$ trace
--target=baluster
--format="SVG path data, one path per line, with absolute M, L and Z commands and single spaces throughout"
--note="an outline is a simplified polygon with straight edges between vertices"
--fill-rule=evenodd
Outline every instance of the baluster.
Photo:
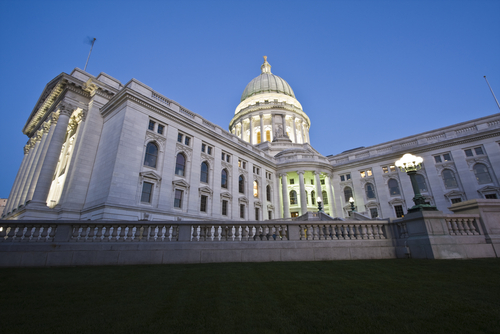
M 379 233 L 380 239 L 386 239 L 385 233 L 385 229 L 384 225 L 380 224 L 378 225 L 377 225 L 379 229 Z
M 132 237 L 133 237 L 132 241 L 135 242 L 139 242 L 141 238 L 142 233 L 141 232 L 142 225 L 136 225 L 134 226 L 133 227 L 133 232 L 134 232 Z
M 47 240 L 48 241 L 53 241 L 56 233 L 57 227 L 56 225 L 50 225 L 48 228 L 50 229 L 49 236 Z
M 241 233 L 240 229 L 243 228 L 239 225 L 235 225 L 235 229 L 234 238 L 235 236 L 234 240 L 237 241 L 241 241 Z
M 233 234 L 234 236 L 233 230 L 233 226 L 231 225 L 232 226 L 227 226 L 227 240 L 229 241 L 233 241 Z
M 464 228 L 462 223 L 463 219 L 459 219 L 461 218 L 457 219 L 457 224 L 460 236 L 461 235 L 465 235 Z
M 359 240 L 357 239 L 362 239 L 361 235 L 360 234 L 360 225 L 358 224 L 354 225 L 353 226 L 353 233 L 354 231 L 353 239 Z
M 95 225 L 89 225 L 88 241 L 94 241 L 95 229 Z
M 339 238 L 337 236 L 338 226 L 336 224 L 332 224 L 331 226 L 330 224 L 331 234 L 331 239 L 334 240 L 338 240 Z
M 462 221 L 464 229 L 465 234 L 468 235 L 473 235 L 473 234 L 470 229 L 469 226 L 469 220 L 468 218 L 464 218 Z
M 126 232 L 126 225 L 122 225 L 124 226 L 119 226 L 120 231 L 118 237 L 117 236 L 117 241 L 122 242 L 126 241 L 125 240 Z
M 376 225 L 371 225 L 373 230 L 374 238 L 375 239 L 380 239 L 378 230 L 378 226 Z
M 86 241 L 86 240 L 88 236 L 88 226 L 86 225 L 82 225 L 81 228 L 80 239 L 79 237 L 78 241 Z
M 299 225 L 300 235 L 300 240 L 305 240 L 306 234 L 305 227 L 306 229 L 305 225 Z
M 169 241 L 178 241 L 178 225 L 170 225 L 168 226 L 169 230 Z M 172 231 L 170 236 L 170 230 Z
M 288 234 L 287 225 L 279 225 L 281 229 L 281 240 L 283 241 L 287 241 L 288 239 Z
M 111 225 L 110 231 L 112 229 L 111 235 L 110 242 L 116 242 L 117 240 L 118 230 L 118 226 L 116 225 Z
M 79 237 L 80 225 L 72 225 L 72 233 L 70 241 L 73 242 L 77 242 Z M 46 231 L 45 232 L 45 228 L 43 234 L 42 232 L 42 237 L 43 237 Z
M 250 226 L 242 225 L 241 228 L 242 228 L 241 233 L 242 235 L 241 240 L 244 241 L 248 241 L 249 239 L 249 234 Z
M 140 241 L 145 242 L 149 241 L 148 240 L 149 232 L 149 225 L 142 225 L 142 233 L 140 235 Z
M 153 242 L 155 241 L 156 227 L 156 225 L 150 225 L 150 229 L 149 240 L 147 241 Z
M 206 229 L 207 229 L 206 225 L 200 225 L 200 232 L 199 241 L 202 242 L 200 241 L 205 241 L 206 239 Z
M 19 242 L 21 241 L 24 234 L 24 230 L 25 226 L 24 225 L 20 225 L 20 226 L 17 231 L 16 235 L 16 239 L 15 237 L 14 242 Z
M 7 231 L 7 225 L 0 225 L 0 242 L 3 242 L 7 239 L 5 239 Z
M 95 239 L 92 241 L 96 242 L 100 242 L 102 241 L 101 239 L 103 232 L 102 234 L 103 226 L 104 225 L 100 225 L 100 224 L 95 226 L 97 230 L 97 233 L 95 235 Z
M 454 235 L 459 235 L 459 230 L 457 222 L 457 219 L 452 219 L 452 224 Z
M 228 226 L 226 225 L 221 225 L 221 241 L 228 241 L 227 235 L 228 233 Z
M 34 226 L 34 230 L 33 232 L 31 241 L 33 242 L 37 242 L 39 241 L 40 231 L 42 227 L 42 225 L 36 225 L 38 226 Z
M 107 225 L 105 226 L 103 225 L 102 227 L 105 231 L 103 235 L 102 242 L 109 242 L 110 232 L 111 232 L 110 229 L 111 225 Z M 102 234 L 102 229 L 101 232 Z
M 367 225 L 368 237 L 368 239 L 374 239 L 373 230 L 373 226 L 371 225 Z
M 167 234 L 167 230 L 165 229 L 165 225 L 159 225 L 158 234 L 159 241 L 164 241 L 169 237 L 165 234 Z
M 197 225 L 193 225 L 192 228 L 192 237 L 190 237 L 190 240 L 193 241 L 198 241 L 198 235 L 199 237 L 198 231 L 198 227 Z
M 12 242 L 14 238 L 15 234 L 16 228 L 11 226 L 9 231 L 7 235 L 7 239 L 6 240 L 10 242 Z
M 214 227 L 214 241 L 219 241 L 220 239 L 219 227 L 220 226 L 216 225 Z
M 475 218 L 471 218 L 470 220 L 469 218 L 469 224 L 471 232 L 474 235 L 478 235 L 480 234 L 478 230 L 476 229 L 475 222 L 476 222 Z
M 354 240 L 355 238 L 355 236 L 354 225 L 348 225 L 349 239 Z
M 348 235 L 348 230 L 347 225 L 341 225 L 342 227 L 342 233 L 343 239 L 347 240 L 350 239 Z
M 19 241 L 25 242 L 29 242 L 31 238 L 32 232 L 32 225 L 26 225 L 26 229 L 21 240 Z
M 313 230 L 311 225 L 305 225 L 305 228 L 306 240 L 312 240 L 313 238 Z
M 362 225 L 362 231 L 363 229 L 362 235 L 363 233 L 362 238 L 363 239 L 369 239 L 368 232 L 368 230 L 367 225 Z

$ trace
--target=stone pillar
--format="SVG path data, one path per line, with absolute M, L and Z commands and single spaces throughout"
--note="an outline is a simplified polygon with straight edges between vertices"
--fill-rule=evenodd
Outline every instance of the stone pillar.
M 240 121 L 240 137 L 239 135 L 240 139 L 244 140 L 243 139 L 243 123 L 244 122 Z
M 314 171 L 313 170 L 313 174 L 315 174 L 316 192 L 316 197 L 320 197 L 322 202 L 322 190 L 320 180 L 320 172 Z
M 296 127 L 295 118 L 296 120 L 295 115 L 292 120 L 293 124 L 294 139 L 294 143 L 298 143 L 297 136 Z
M 329 208 L 330 216 L 334 217 L 337 216 L 336 212 L 334 212 L 334 199 L 333 195 L 331 179 L 331 175 L 329 174 L 327 174 L 325 178 L 325 182 L 327 189 L 328 202 Z
M 301 204 L 300 202 L 301 208 L 301 215 L 305 214 L 307 211 L 307 205 L 306 194 L 304 178 L 304 171 L 297 171 L 298 176 L 299 174 L 300 192 L 300 198 Z
M 275 115 L 273 114 L 271 114 L 271 118 L 272 128 L 271 136 L 272 136 L 271 138 L 272 142 L 275 138 L 275 130 L 276 132 L 275 127 L 276 127 L 275 122 Z
M 266 141 L 265 138 L 264 128 L 263 123 L 263 114 L 261 114 L 263 113 L 259 114 L 260 120 L 260 129 L 261 143 L 265 141 Z
M 43 126 L 45 127 L 43 128 L 44 134 L 42 140 L 42 150 L 38 160 L 37 164 L 31 183 L 27 196 L 27 200 L 31 200 L 38 181 L 40 172 L 49 144 L 55 128 L 55 126 L 51 126 L 50 122 L 46 122 Z
M 252 118 L 250 115 L 249 120 L 249 143 L 253 145 L 253 125 Z
M 73 107 L 63 103 L 60 107 L 60 113 L 56 124 L 54 132 L 48 148 L 44 162 L 40 172 L 39 181 L 33 194 L 33 198 L 32 202 L 46 206 L 46 202 L 52 181 L 52 177 L 56 168 L 64 141 L 70 117 L 73 111 Z
M 283 133 L 283 137 L 287 137 L 286 124 L 286 114 L 282 114 L 282 121 Z
M 282 189 L 283 209 L 283 218 L 290 218 L 290 203 L 288 194 L 287 179 L 287 173 L 283 173 L 280 175 L 282 179 Z
M 13 209 L 18 207 L 24 203 L 21 202 L 22 200 L 23 193 L 25 193 L 25 188 L 30 186 L 26 185 L 29 173 L 34 163 L 34 158 L 36 155 L 37 148 L 39 147 L 37 144 L 37 140 L 36 136 L 30 137 L 29 143 L 30 151 L 27 163 L 23 172 L 20 184 L 18 189 L 16 193 L 13 205 L 14 205 Z
M 27 176 L 26 183 L 22 192 L 21 198 L 19 204 L 23 204 L 26 202 L 33 180 L 34 175 L 38 166 L 45 142 L 46 141 L 47 133 L 43 129 L 36 132 L 36 137 L 37 143 L 35 149 L 33 161 L 31 165 L 30 169 L 27 173 L 26 178 Z
M 27 144 L 24 148 L 24 156 L 16 177 L 7 201 L 6 206 L 4 211 L 4 215 L 11 211 L 14 207 L 14 199 L 16 196 L 19 187 L 21 182 L 22 177 L 24 174 L 24 170 L 26 167 L 27 162 L 29 158 L 29 153 L 30 149 L 28 145 Z
M 309 130 L 308 126 L 307 128 L 306 126 L 306 134 L 307 142 L 310 143 Z
M 305 121 L 301 120 L 301 129 L 302 139 L 302 143 L 305 143 L 306 141 L 305 133 L 304 128 L 304 122 Z

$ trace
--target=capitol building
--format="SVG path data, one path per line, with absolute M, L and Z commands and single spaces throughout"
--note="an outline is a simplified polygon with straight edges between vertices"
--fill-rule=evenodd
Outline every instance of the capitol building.
M 421 192 L 427 203 L 448 214 L 452 204 L 473 199 L 500 199 L 500 113 L 380 144 L 353 149 L 336 155 L 323 156 L 315 150 L 309 134 L 314 127 L 290 85 L 281 77 L 274 74 L 265 56 L 259 75 L 242 88 L 241 100 L 231 120 L 227 110 L 228 129 L 222 128 L 135 79 L 123 83 L 104 73 L 94 76 L 77 68 L 70 74 L 61 73 L 47 84 L 22 130 L 29 140 L 24 148 L 24 156 L 1 219 L 22 220 L 127 220 L 169 221 L 176 220 L 252 221 L 289 219 L 317 211 L 320 201 L 326 214 L 334 218 L 349 219 L 354 211 L 367 219 L 403 217 L 413 205 L 413 191 L 409 176 L 395 168 L 395 161 L 408 152 L 423 158 L 423 164 L 416 177 Z

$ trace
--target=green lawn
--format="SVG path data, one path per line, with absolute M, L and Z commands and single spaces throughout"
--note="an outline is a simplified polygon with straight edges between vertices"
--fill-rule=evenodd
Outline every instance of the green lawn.
M 0 332 L 5 333 L 221 333 L 479 333 L 500 333 L 500 259 L 470 260 L 401 260 L 376 260 L 321 262 L 250 263 L 144 266 L 0 269 L 0 311 L 1 319 Z

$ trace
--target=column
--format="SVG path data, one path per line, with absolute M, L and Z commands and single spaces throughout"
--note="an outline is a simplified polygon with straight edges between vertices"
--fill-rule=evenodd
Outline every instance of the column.
M 239 135 L 240 139 L 244 140 L 243 139 L 243 123 L 244 122 L 240 121 L 240 137 Z
M 253 127 L 252 118 L 251 116 L 247 119 L 249 119 L 249 143 L 253 145 Z
M 286 132 L 287 132 L 286 129 L 286 114 L 282 114 L 282 121 L 283 133 L 283 137 L 287 137 Z
M 27 179 L 23 190 L 21 196 L 19 203 L 23 204 L 26 202 L 30 187 L 31 187 L 33 178 L 41 156 L 46 139 L 46 133 L 43 129 L 36 132 L 36 139 L 37 143 L 35 149 L 33 161 L 29 170 L 26 174 Z
M 304 128 L 304 122 L 305 121 L 301 120 L 301 129 L 302 139 L 302 143 L 305 143 L 306 141 L 305 133 Z
M 36 154 L 36 139 L 33 135 L 33 137 L 31 137 L 29 141 L 30 151 L 28 158 L 28 160 L 22 175 L 21 178 L 18 190 L 16 192 L 13 204 L 13 209 L 18 208 L 22 203 L 21 204 L 22 195 L 25 189 L 27 180 L 28 178 L 29 171 L 31 170 L 33 163 L 34 158 Z
M 305 214 L 307 211 L 307 206 L 306 195 L 304 177 L 304 171 L 297 171 L 298 176 L 299 174 L 300 190 L 300 195 L 301 215 Z
M 334 212 L 334 200 L 332 188 L 331 179 L 331 174 L 327 174 L 325 177 L 325 182 L 327 189 L 328 202 L 329 208 L 330 216 L 334 217 L 337 216 L 336 212 Z
M 24 170 L 26 166 L 28 160 L 30 148 L 27 144 L 24 148 L 24 156 L 16 177 L 10 193 L 8 199 L 4 212 L 4 214 L 6 214 L 11 211 L 14 207 L 14 199 L 16 195 L 21 182 L 22 177 L 24 174 Z
M 298 143 L 297 136 L 296 127 L 295 118 L 296 120 L 295 115 L 292 120 L 293 124 L 294 139 L 294 143 Z
M 52 177 L 57 166 L 58 161 L 67 130 L 70 117 L 73 111 L 73 107 L 69 105 L 63 104 L 60 107 L 60 113 L 57 121 L 53 120 L 55 124 L 55 128 L 46 154 L 45 160 L 41 169 L 38 183 L 34 192 L 32 202 L 45 205 L 52 181 Z
M 313 174 L 315 174 L 316 192 L 316 197 L 320 197 L 322 202 L 322 191 L 320 180 L 320 172 L 314 171 L 313 170 Z
M 282 188 L 283 208 L 283 218 L 290 218 L 290 206 L 289 208 L 290 203 L 288 194 L 287 179 L 287 174 L 285 173 L 281 173 L 283 174 L 280 174 L 282 181 Z
M 265 135 L 263 123 L 263 114 L 261 114 L 263 113 L 259 114 L 260 120 L 260 129 L 261 143 L 267 140 L 264 139 L 266 138 Z
M 271 134 L 272 137 L 271 138 L 272 142 L 275 138 L 275 130 L 276 132 L 275 127 L 276 127 L 275 122 L 275 115 L 273 114 L 271 114 L 271 121 L 272 125 Z
M 306 131 L 307 133 L 306 134 L 307 142 L 310 143 L 309 130 L 308 132 L 309 128 L 307 127 L 306 126 Z

